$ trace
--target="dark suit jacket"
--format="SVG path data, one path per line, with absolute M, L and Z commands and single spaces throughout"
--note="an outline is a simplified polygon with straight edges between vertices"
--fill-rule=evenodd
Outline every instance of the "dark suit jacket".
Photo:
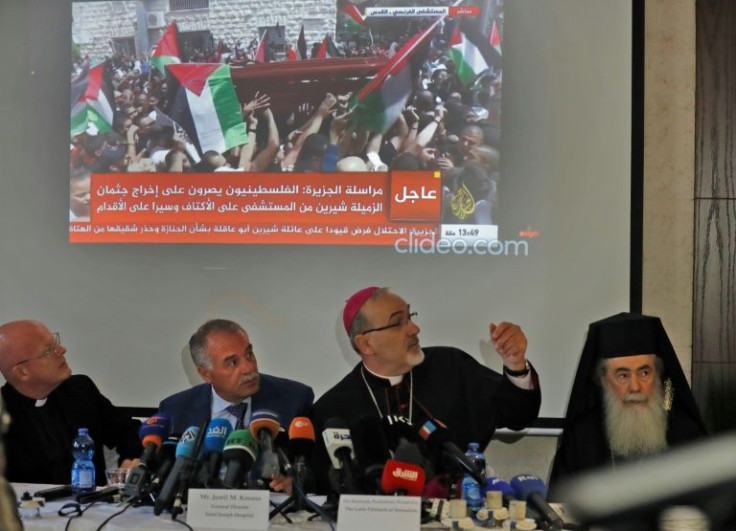
M 292 380 L 272 376 L 260 373 L 260 385 L 259 390 L 251 399 L 251 413 L 260 409 L 268 409 L 274 411 L 279 415 L 281 426 L 288 430 L 289 425 L 294 417 L 301 416 L 307 416 L 310 412 L 314 397 L 313 389 L 303 384 Z M 190 426 L 200 426 L 210 419 L 211 411 L 212 392 L 210 384 L 202 384 L 170 396 L 161 401 L 158 411 L 172 417 L 173 433 L 181 434 Z

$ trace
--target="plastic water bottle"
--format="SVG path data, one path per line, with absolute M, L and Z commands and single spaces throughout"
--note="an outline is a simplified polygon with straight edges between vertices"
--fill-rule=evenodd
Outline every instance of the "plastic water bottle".
M 474 516 L 476 512 L 484 506 L 484 496 L 483 487 L 475 479 L 466 473 L 462 481 L 462 498 L 466 500 L 469 513 Z M 469 461 L 473 463 L 475 469 L 484 480 L 486 476 L 486 464 L 484 455 L 479 450 L 479 444 L 471 442 L 465 454 Z
M 487 479 L 487 466 L 485 456 L 479 449 L 479 443 L 470 442 L 465 455 L 474 464 L 477 471 L 484 481 Z M 482 484 L 481 488 L 483 488 Z
M 71 481 L 72 489 L 75 494 L 81 494 L 93 492 L 96 488 L 95 467 L 93 462 L 94 448 L 94 443 L 88 433 L 88 428 L 79 428 L 77 437 L 73 440 L 73 451 L 74 461 L 71 473 Z

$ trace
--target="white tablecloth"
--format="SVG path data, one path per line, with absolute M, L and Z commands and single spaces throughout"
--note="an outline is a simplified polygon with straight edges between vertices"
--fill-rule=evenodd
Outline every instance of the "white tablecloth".
M 171 516 L 168 512 L 158 516 L 153 515 L 153 507 L 130 507 L 125 512 L 111 520 L 103 529 L 107 531 L 122 530 L 182 530 L 187 529 L 179 523 L 172 521 Z M 40 511 L 42 515 L 38 518 L 24 518 L 23 525 L 26 530 L 63 530 L 69 518 L 57 515 L 59 510 L 64 504 L 74 501 L 70 498 L 49 502 Z M 68 531 L 96 530 L 104 520 L 122 509 L 124 505 L 98 502 L 91 507 L 80 517 L 72 519 Z M 328 523 L 316 520 L 309 521 L 310 513 L 300 512 L 287 515 L 295 524 L 290 524 L 280 515 L 276 515 L 272 521 L 269 529 L 276 531 L 322 531 L 330 529 Z M 12 485 L 19 499 L 25 491 L 32 493 L 54 486 L 52 485 L 24 484 L 16 483 Z M 284 495 L 276 494 L 271 498 L 277 503 L 285 499 Z M 318 504 L 325 500 L 319 497 L 314 501 Z M 178 516 L 181 520 L 186 521 L 186 514 Z M 200 527 L 196 531 L 203 531 Z

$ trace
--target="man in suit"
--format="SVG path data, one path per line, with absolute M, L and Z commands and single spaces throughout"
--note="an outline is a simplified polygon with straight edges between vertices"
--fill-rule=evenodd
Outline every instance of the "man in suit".
M 7 477 L 8 481 L 68 484 L 73 460 L 72 443 L 80 427 L 86 427 L 95 443 L 94 461 L 97 485 L 105 485 L 103 445 L 117 450 L 122 467 L 134 467 L 142 451 L 138 435 L 139 422 L 126 416 L 101 394 L 90 378 L 82 375 L 73 375 L 65 357 L 66 349 L 61 343 L 59 335 L 49 331 L 45 325 L 37 321 L 21 320 L 0 325 L 0 371 L 8 382 L 1 388 L 3 401 L 11 418 L 11 423 L 5 438 L 7 461 Z
M 259 373 L 253 346 L 246 331 L 238 324 L 230 320 L 216 319 L 204 323 L 190 339 L 189 346 L 193 361 L 205 383 L 175 394 L 161 401 L 158 411 L 171 415 L 175 433 L 182 433 L 188 426 L 201 426 L 207 419 L 219 417 L 229 420 L 235 429 L 247 427 L 253 412 L 262 409 L 268 409 L 279 415 L 281 425 L 287 429 L 293 417 L 306 416 L 310 411 L 315 395 L 310 387 L 295 381 Z M 269 485 L 276 490 L 289 489 L 283 478 L 277 478 Z

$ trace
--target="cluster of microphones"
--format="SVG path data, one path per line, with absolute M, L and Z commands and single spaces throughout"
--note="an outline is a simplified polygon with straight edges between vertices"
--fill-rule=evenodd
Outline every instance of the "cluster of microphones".
M 507 508 L 512 500 L 522 500 L 528 503 L 528 516 L 536 520 L 542 529 L 562 529 L 568 526 L 546 501 L 547 489 L 543 479 L 531 474 L 520 474 L 511 479 L 510 483 L 494 477 L 487 478 L 454 442 L 448 429 L 429 419 L 418 428 L 410 423 L 404 416 L 386 416 L 381 419 L 363 416 L 348 426 L 343 419 L 333 418 L 328 420 L 322 435 L 331 461 L 329 480 L 332 491 L 339 494 L 361 494 L 427 496 L 434 480 L 440 480 L 438 466 L 443 470 L 453 470 L 471 477 L 486 491 L 501 491 L 502 503 Z M 440 514 L 430 514 L 431 501 L 423 503 L 423 520 L 440 519 Z
M 189 488 L 226 489 L 265 488 L 275 475 L 283 474 L 290 476 L 301 500 L 307 497 L 302 495 L 306 469 L 314 445 L 315 433 L 310 419 L 303 417 L 294 418 L 287 431 L 282 428 L 278 414 L 268 410 L 253 411 L 248 429 L 233 430 L 229 421 L 216 417 L 203 426 L 189 426 L 181 436 L 169 435 L 170 419 L 162 414 L 151 417 L 141 426 L 140 435 L 144 450 L 138 466 L 131 471 L 122 490 L 123 499 L 139 504 L 153 504 L 156 516 L 167 510 L 175 516 L 182 512 Z M 295 504 L 296 495 L 289 502 Z
M 226 489 L 265 489 L 275 475 L 289 476 L 292 481 L 292 494 L 269 515 L 307 509 L 328 520 L 336 520 L 338 495 L 347 494 L 422 496 L 441 497 L 430 494 L 432 483 L 439 484 L 444 472 L 451 469 L 461 476 L 469 475 L 487 490 L 501 491 L 506 505 L 512 498 L 528 501 L 530 515 L 547 529 L 562 529 L 563 522 L 546 501 L 546 486 L 540 478 L 528 474 L 516 476 L 509 484 L 496 478 L 487 478 L 453 441 L 450 432 L 438 423 L 428 420 L 418 428 L 402 416 L 360 417 L 350 424 L 339 418 L 328 419 L 321 435 L 330 460 L 329 471 L 309 470 L 315 442 L 315 429 L 309 417 L 295 417 L 286 430 L 281 426 L 279 416 L 270 410 L 255 410 L 252 415 L 248 429 L 233 430 L 229 421 L 217 417 L 200 426 L 190 426 L 180 436 L 170 434 L 171 419 L 163 414 L 154 415 L 143 422 L 139 433 L 144 450 L 139 465 L 129 473 L 125 485 L 114 494 L 133 505 L 153 505 L 155 515 L 168 511 L 175 519 L 184 509 L 189 488 Z M 318 506 L 305 494 L 318 471 L 329 478 L 331 494 L 323 505 Z M 87 495 L 86 502 L 111 499 L 109 488 Z M 431 519 L 429 500 L 422 504 L 424 521 Z

